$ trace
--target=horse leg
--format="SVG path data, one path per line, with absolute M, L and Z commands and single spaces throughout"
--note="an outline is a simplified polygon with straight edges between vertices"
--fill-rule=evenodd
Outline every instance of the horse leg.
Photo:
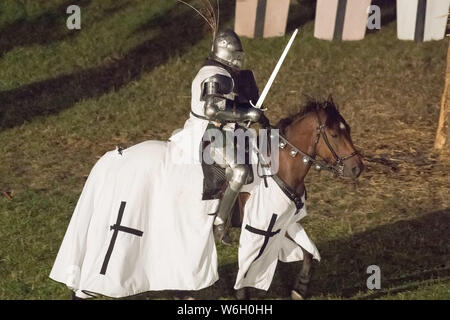
M 175 290 L 173 294 L 173 299 L 176 300 L 195 300 L 195 298 L 191 295 L 189 291 L 183 290 Z
M 307 296 L 308 286 L 311 279 L 313 258 L 312 254 L 307 251 L 301 247 L 303 254 L 303 260 L 300 272 L 297 277 L 294 286 L 293 290 L 291 292 L 291 300 L 304 300 Z
M 250 300 L 250 293 L 247 287 L 242 288 L 237 290 L 235 290 L 235 296 L 237 300 Z
M 238 197 L 239 216 L 238 221 L 239 221 L 238 226 L 241 227 L 243 222 L 244 217 L 244 213 L 245 205 L 248 200 L 250 196 L 250 193 L 245 192 L 241 192 Z

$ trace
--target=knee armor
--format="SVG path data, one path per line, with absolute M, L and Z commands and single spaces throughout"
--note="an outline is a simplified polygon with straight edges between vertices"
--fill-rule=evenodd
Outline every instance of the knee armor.
M 249 175 L 250 169 L 248 165 L 240 164 L 241 165 L 237 165 L 232 168 L 231 167 L 232 173 L 231 178 L 229 181 L 230 188 L 234 191 L 239 191 L 246 182 Z

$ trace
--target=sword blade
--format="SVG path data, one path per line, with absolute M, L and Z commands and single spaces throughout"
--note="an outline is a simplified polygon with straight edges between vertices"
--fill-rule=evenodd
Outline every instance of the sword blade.
M 297 28 L 292 35 L 281 56 L 270 77 L 257 102 L 255 106 L 257 108 L 261 108 L 264 101 L 278 73 L 293 42 L 297 34 L 298 30 Z

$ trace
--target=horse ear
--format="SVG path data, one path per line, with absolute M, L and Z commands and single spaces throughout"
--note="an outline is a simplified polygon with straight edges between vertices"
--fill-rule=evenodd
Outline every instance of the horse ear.
M 327 100 L 329 102 L 333 104 L 334 104 L 334 102 L 331 94 L 329 94 Z

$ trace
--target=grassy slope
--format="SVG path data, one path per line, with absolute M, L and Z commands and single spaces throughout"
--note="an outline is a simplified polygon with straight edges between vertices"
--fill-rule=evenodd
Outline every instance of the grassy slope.
M 172 1 L 117 0 L 83 1 L 82 31 L 65 30 L 65 1 L 20 2 L 9 0 L 0 5 L 0 130 L 0 190 L 13 190 L 14 200 L 0 199 L 0 299 L 54 299 L 70 297 L 65 287 L 48 279 L 48 275 L 86 176 L 99 156 L 119 144 L 130 145 L 148 139 L 166 139 L 174 129 L 181 128 L 189 112 L 190 84 L 211 44 L 199 20 L 181 6 L 172 7 Z M 277 119 L 296 110 L 305 99 L 304 94 L 321 97 L 332 93 L 352 129 L 353 139 L 367 157 L 368 169 L 356 183 L 334 179 L 326 173 L 311 173 L 308 178 L 308 216 L 303 222 L 321 252 L 323 261 L 316 268 L 311 289 L 313 298 L 449 299 L 449 192 L 448 174 L 450 167 L 448 155 L 435 155 L 432 150 L 442 90 L 447 41 L 418 44 L 396 40 L 395 23 L 391 23 L 359 42 L 330 43 L 312 38 L 313 22 L 307 22 L 292 49 L 267 100 L 269 118 Z M 287 36 L 273 39 L 244 39 L 248 67 L 254 70 L 259 86 L 263 86 L 287 40 Z M 201 293 L 199 297 L 231 298 L 231 287 L 236 270 L 237 246 L 230 248 L 219 247 L 222 278 L 216 286 Z M 267 298 L 286 297 L 298 264 L 281 264 Z M 371 264 L 380 265 L 382 272 L 382 291 L 374 293 L 365 289 L 365 268 Z M 224 21 L 231 17 L 232 9 L 223 8 Z M 232 235 L 237 239 L 238 229 Z

